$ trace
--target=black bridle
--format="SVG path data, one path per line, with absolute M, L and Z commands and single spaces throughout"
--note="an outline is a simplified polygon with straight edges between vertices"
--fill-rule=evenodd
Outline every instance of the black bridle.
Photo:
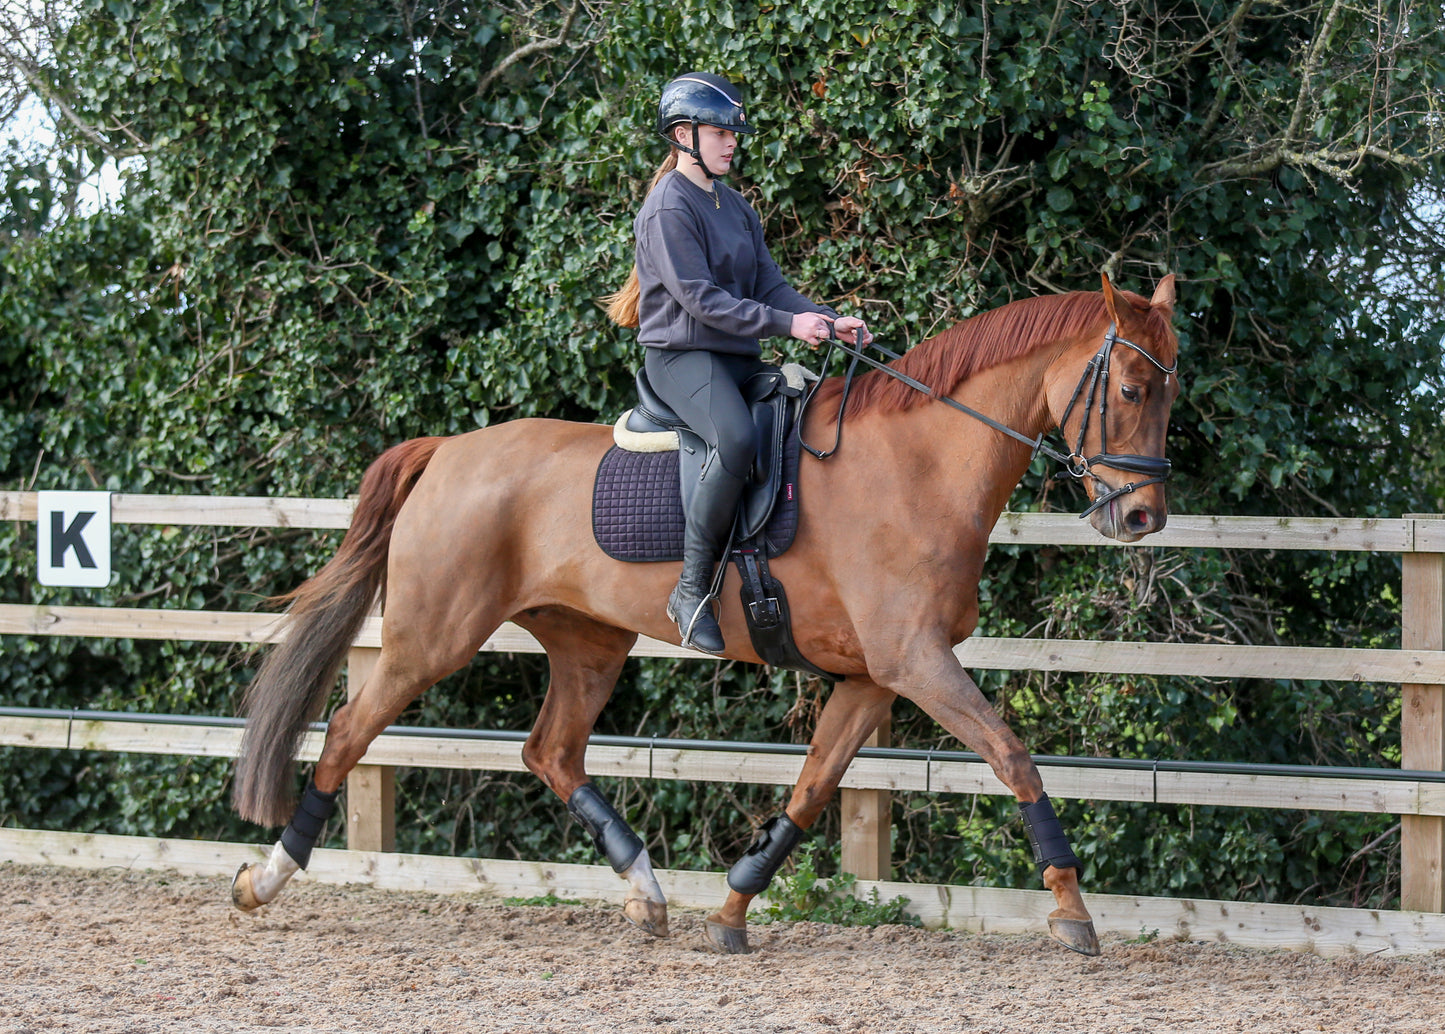
M 1077 404 L 1083 401 L 1083 413 L 1076 443 L 1067 456 L 1045 443 L 1043 433 L 1033 439 L 945 395 L 938 394 L 923 383 L 866 355 L 861 347 L 851 346 L 837 338 L 830 322 L 830 345 L 823 364 L 825 371 L 835 346 L 851 357 L 845 374 L 833 446 L 822 452 L 802 439 L 803 417 L 820 380 L 810 388 L 797 422 L 799 440 L 803 448 L 820 460 L 833 455 L 841 441 L 843 416 L 858 363 L 862 362 L 1030 447 L 1032 456 L 1042 453 L 1066 468 L 1054 477 L 1080 480 L 1091 476 L 1098 484 L 1094 501 L 1078 516 L 1085 518 L 1119 497 L 1168 479 L 1172 465 L 1167 458 L 1108 452 L 1107 395 L 1111 358 L 1115 345 L 1123 345 L 1142 355 L 1168 378 L 1177 372 L 1177 360 L 1167 367 L 1138 344 L 1119 336 L 1112 321 L 1098 351 L 1087 364 L 1059 423 L 1062 431 Z M 1144 478 L 1113 489 L 1092 468 L 1097 465 L 1140 475 Z M 1100 450 L 1087 458 L 1083 453 L 1091 415 L 1096 405 L 1100 424 Z M 875 343 L 870 346 L 894 361 L 902 357 Z

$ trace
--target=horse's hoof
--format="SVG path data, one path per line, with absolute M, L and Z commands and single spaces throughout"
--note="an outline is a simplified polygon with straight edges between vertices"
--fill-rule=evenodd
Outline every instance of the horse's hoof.
M 624 903 L 624 916 L 633 924 L 648 934 L 660 938 L 667 938 L 669 933 L 667 905 L 640 899 L 632 899 Z
M 1092 920 L 1082 920 L 1050 917 L 1048 921 L 1051 936 L 1068 948 L 1083 955 L 1093 957 L 1100 955 L 1100 946 Z
M 720 953 L 729 954 L 750 954 L 746 926 L 737 929 L 709 919 L 705 923 L 705 935 L 709 946 Z
M 251 867 L 249 863 L 243 863 L 238 870 L 231 885 L 231 898 L 233 903 L 237 908 L 247 912 L 253 911 L 265 903 L 255 896 L 252 884 L 252 879 L 248 871 Z

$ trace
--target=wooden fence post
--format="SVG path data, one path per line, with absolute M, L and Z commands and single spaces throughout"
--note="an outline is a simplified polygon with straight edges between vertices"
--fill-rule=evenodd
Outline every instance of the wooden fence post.
M 1402 649 L 1445 650 L 1445 553 L 1413 552 L 1402 555 Z M 1402 910 L 1445 912 L 1445 816 L 1403 815 L 1401 820 Z M 1445 770 L 1445 685 L 1404 684 L 1402 688 L 1402 769 Z M 1442 515 L 1407 515 L 1420 522 L 1445 519 Z
M 863 880 L 891 880 L 891 794 L 886 790 L 842 789 L 841 794 L 841 869 Z M 880 725 L 863 745 L 869 747 L 886 747 L 891 745 L 891 717 L 885 717 Z
M 395 771 L 393 767 L 360 764 L 348 775 L 346 785 L 346 825 L 348 849 L 364 851 L 395 851 Z M 347 699 L 353 698 L 377 662 L 381 650 L 369 647 L 353 647 L 348 654 L 347 673 Z

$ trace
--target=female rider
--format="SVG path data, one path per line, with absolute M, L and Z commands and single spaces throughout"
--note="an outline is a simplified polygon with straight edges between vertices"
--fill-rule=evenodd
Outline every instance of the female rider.
M 697 485 L 682 487 L 687 505 L 682 574 L 668 601 L 668 617 L 677 622 L 683 645 L 720 655 L 726 645 L 710 605 L 714 566 L 726 544 L 756 449 L 754 426 L 740 386 L 763 368 L 759 338 L 786 335 L 814 345 L 828 337 L 830 322 L 844 341 L 872 341 L 860 318 L 842 316 L 808 300 L 787 284 L 765 245 L 759 217 L 742 195 L 720 181 L 730 170 L 741 136 L 756 132 L 746 119 L 740 92 L 733 83 L 711 73 L 688 73 L 675 78 L 663 89 L 656 128 L 673 149 L 655 176 L 635 223 L 635 265 L 626 287 L 607 299 L 609 316 L 621 325 L 636 327 L 645 350 L 645 372 L 652 387 L 708 446 Z

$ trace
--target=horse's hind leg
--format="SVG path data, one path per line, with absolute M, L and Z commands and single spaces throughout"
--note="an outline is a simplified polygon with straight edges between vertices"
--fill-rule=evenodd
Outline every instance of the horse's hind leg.
M 705 933 L 710 946 L 729 955 L 748 952 L 746 914 L 751 901 L 767 887 L 805 830 L 812 826 L 836 790 L 854 756 L 890 710 L 896 694 L 865 679 L 852 677 L 836 685 L 826 702 L 813 735 L 805 764 L 783 815 L 775 817 L 764 826 L 742 859 L 733 866 L 728 875 L 729 895 L 723 907 L 706 920 Z
M 376 665 L 353 698 L 336 710 L 329 720 L 322 752 L 293 818 L 263 864 L 242 867 L 232 882 L 232 901 L 246 912 L 274 900 L 297 871 L 305 869 L 323 826 L 333 812 L 342 784 L 373 742 L 423 692 L 470 661 L 501 619 L 479 612 L 472 621 L 452 623 L 450 636 L 403 617 L 411 615 L 397 594 L 383 629 L 383 646 Z
M 588 739 L 599 715 L 611 694 L 637 634 L 595 622 L 571 610 L 543 608 L 515 616 L 516 622 L 534 635 L 547 652 L 551 674 L 546 698 L 523 750 L 523 763 L 566 803 L 569 811 L 592 836 L 599 852 L 630 885 L 624 904 L 625 917 L 646 932 L 660 937 L 668 936 L 667 902 L 654 874 L 648 854 L 640 838 L 587 777 L 584 765 Z

